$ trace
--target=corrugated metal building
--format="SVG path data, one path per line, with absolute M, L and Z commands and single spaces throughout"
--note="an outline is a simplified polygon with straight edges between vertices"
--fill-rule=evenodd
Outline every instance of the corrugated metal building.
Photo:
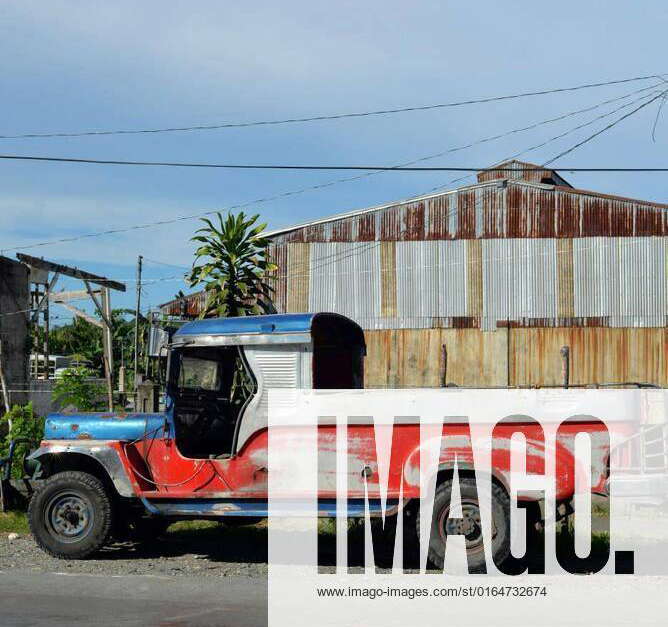
M 447 353 L 446 382 L 462 385 L 548 385 L 561 383 L 560 346 L 570 346 L 572 383 L 637 381 L 668 385 L 668 206 L 575 189 L 554 171 L 512 160 L 477 175 L 477 184 L 404 202 L 356 211 L 272 232 L 271 255 L 279 267 L 275 288 L 275 304 L 278 312 L 335 311 L 355 319 L 365 330 L 368 347 L 366 386 L 436 386 L 442 383 Z M 169 303 L 163 312 L 178 308 L 194 314 L 200 298 L 196 294 L 184 303 Z

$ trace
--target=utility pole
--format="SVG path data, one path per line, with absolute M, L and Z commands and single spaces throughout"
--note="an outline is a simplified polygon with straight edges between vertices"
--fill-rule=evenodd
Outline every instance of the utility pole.
M 44 326 L 43 353 L 44 359 L 44 379 L 46 380 L 50 379 L 49 347 L 49 320 L 50 316 L 49 311 L 49 288 L 47 285 L 47 290 L 45 293 L 44 310 L 43 308 Z M 55 375 L 55 361 L 54 363 L 54 377 Z
M 135 412 L 137 409 L 138 371 L 139 349 L 139 322 L 141 299 L 142 262 L 144 258 L 139 254 L 137 264 L 136 298 L 135 324 L 134 345 L 134 394 Z
M 101 293 L 101 308 L 105 325 L 103 329 L 103 346 L 105 361 L 105 376 L 107 380 L 107 390 L 109 411 L 113 413 L 113 345 L 110 298 L 108 287 L 103 287 Z

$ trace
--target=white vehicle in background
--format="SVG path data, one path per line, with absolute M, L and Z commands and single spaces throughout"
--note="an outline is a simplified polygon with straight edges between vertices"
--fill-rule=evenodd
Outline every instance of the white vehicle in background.
M 92 365 L 90 361 L 74 356 L 49 355 L 48 360 L 48 379 L 57 379 L 62 377 L 64 371 L 71 368 L 80 367 L 85 367 L 90 369 Z M 44 355 L 33 355 L 30 356 L 30 371 L 32 378 L 43 379 L 45 370 L 44 360 Z

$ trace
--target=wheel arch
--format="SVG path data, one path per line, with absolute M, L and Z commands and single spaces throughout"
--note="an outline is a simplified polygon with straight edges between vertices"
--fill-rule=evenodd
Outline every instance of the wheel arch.
M 80 471 L 89 473 L 99 479 L 110 493 L 125 497 L 136 497 L 134 490 L 117 451 L 109 446 L 83 447 L 63 446 L 46 446 L 39 449 L 30 455 L 30 459 L 38 461 L 41 466 L 42 478 L 46 478 L 60 472 L 69 471 Z
M 464 463 L 457 461 L 457 471 L 459 477 L 480 478 L 489 478 L 491 482 L 499 485 L 506 493 L 510 493 L 508 484 L 503 474 L 493 469 L 488 473 L 476 470 L 472 464 Z M 436 477 L 436 486 L 445 481 L 451 479 L 454 475 L 454 464 L 441 464 L 438 469 Z

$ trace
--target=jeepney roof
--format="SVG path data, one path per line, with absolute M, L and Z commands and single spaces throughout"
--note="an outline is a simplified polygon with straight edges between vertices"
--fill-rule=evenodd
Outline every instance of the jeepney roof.
M 307 336 L 309 342 L 316 321 L 322 325 L 326 326 L 354 328 L 358 332 L 354 334 L 361 338 L 360 343 L 364 343 L 362 331 L 355 322 L 339 314 L 329 313 L 290 313 L 226 318 L 212 318 L 189 322 L 176 331 L 173 338 L 177 343 L 193 336 L 240 336 L 259 335 L 264 336 L 270 341 L 271 336 L 299 335 Z

